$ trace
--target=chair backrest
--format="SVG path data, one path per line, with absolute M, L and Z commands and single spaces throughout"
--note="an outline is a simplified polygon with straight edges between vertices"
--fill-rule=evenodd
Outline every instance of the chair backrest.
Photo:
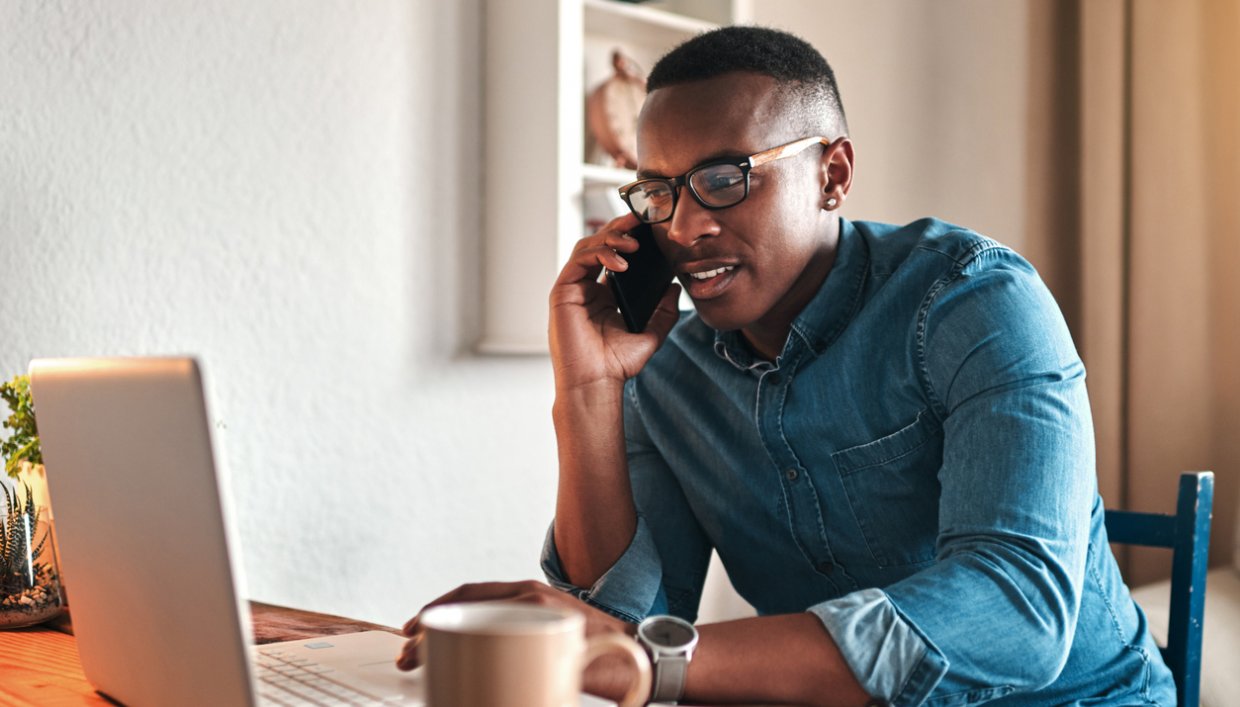
M 1214 476 L 1211 471 L 1184 472 L 1180 477 L 1176 514 L 1170 515 L 1113 510 L 1107 510 L 1105 520 L 1109 541 L 1117 543 L 1172 549 L 1171 593 L 1166 647 L 1161 647 L 1162 654 L 1175 679 L 1179 706 L 1196 707 L 1199 701 L 1203 623 L 1209 538 L 1212 512 Z

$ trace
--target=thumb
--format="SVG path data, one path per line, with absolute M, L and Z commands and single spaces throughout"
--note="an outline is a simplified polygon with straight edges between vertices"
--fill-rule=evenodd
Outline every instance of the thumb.
M 655 334 L 659 342 L 663 341 L 668 335 L 679 319 L 678 301 L 681 290 L 679 283 L 673 282 L 664 294 L 647 325 L 646 331 Z

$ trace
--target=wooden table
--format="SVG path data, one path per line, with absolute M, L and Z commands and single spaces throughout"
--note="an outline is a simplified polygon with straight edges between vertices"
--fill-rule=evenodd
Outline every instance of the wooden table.
M 32 628 L 0 631 L 0 707 L 56 707 L 74 705 L 114 705 L 94 691 L 83 674 L 70 621 L 67 616 L 50 623 Z M 381 630 L 398 633 L 397 629 L 334 616 L 251 602 L 254 637 L 259 644 L 367 630 Z

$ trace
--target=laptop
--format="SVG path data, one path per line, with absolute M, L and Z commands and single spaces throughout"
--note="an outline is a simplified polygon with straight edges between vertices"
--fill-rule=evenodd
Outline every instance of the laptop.
M 175 705 L 191 706 L 424 704 L 421 670 L 403 673 L 394 666 L 405 639 L 393 633 L 371 631 L 257 646 L 252 645 L 251 625 L 229 513 L 226 474 L 218 473 L 200 367 L 192 358 L 35 359 L 30 366 L 31 385 L 52 503 L 62 570 L 71 602 L 72 620 L 84 674 L 97 691 L 114 700 L 135 707 Z M 582 694 L 582 705 L 614 704 Z

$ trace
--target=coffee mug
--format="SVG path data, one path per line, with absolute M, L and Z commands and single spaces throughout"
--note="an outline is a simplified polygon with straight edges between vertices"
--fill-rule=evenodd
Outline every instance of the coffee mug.
M 424 671 L 427 700 L 429 707 L 575 707 L 579 705 L 583 670 L 593 659 L 611 651 L 627 656 L 635 667 L 635 678 L 620 705 L 624 707 L 643 705 L 650 692 L 650 663 L 645 653 L 631 638 L 617 633 L 585 638 L 585 617 L 569 609 L 502 601 L 442 605 L 424 611 L 420 620 L 426 636 L 419 646 Z

